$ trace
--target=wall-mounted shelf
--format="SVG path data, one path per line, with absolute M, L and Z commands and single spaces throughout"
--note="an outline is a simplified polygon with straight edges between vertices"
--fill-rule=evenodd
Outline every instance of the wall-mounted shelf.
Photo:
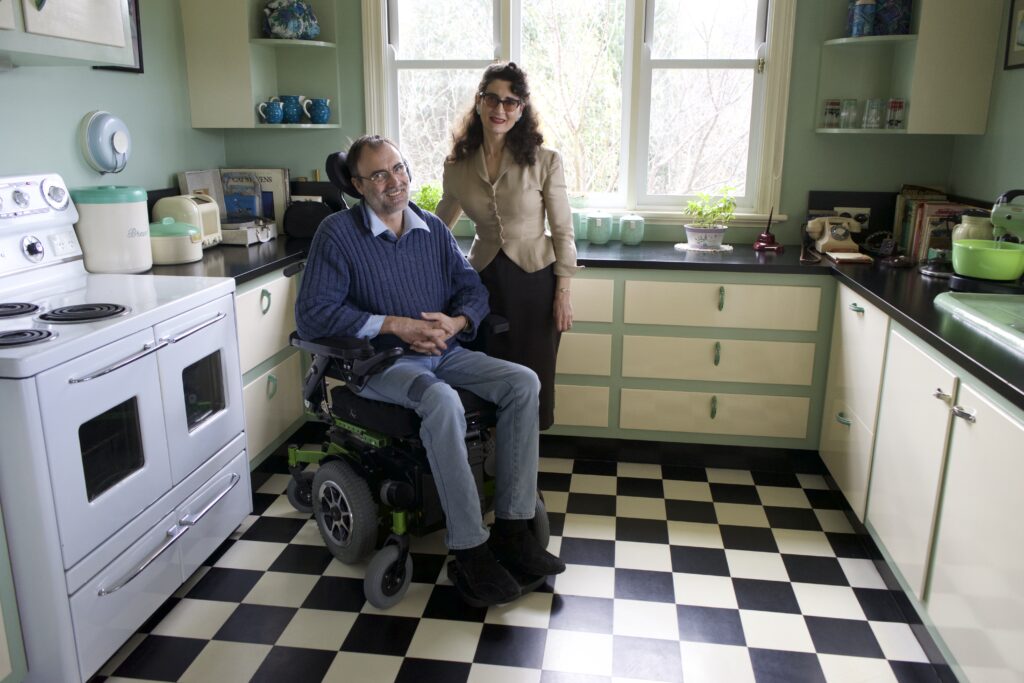
M 259 123 L 254 128 L 267 130 L 274 129 L 336 129 L 341 126 L 338 124 L 313 124 L 309 123 L 289 124 L 273 124 Z
M 820 127 L 815 129 L 815 132 L 829 134 L 857 134 L 880 135 L 903 134 L 907 133 L 907 129 L 874 129 L 852 128 L 826 128 Z
M 289 48 L 293 47 L 306 48 L 336 48 L 336 44 L 332 42 L 313 40 L 285 39 L 254 38 L 249 41 L 251 45 L 264 45 L 279 48 Z
M 862 47 L 868 47 L 882 45 L 890 45 L 896 43 L 914 42 L 917 38 L 916 34 L 907 34 L 905 35 L 887 35 L 873 36 L 849 37 L 827 40 L 822 44 L 826 47 L 851 46 Z

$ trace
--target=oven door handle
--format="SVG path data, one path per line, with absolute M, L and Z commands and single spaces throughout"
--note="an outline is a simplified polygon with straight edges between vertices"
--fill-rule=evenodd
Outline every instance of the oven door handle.
M 98 592 L 99 597 L 109 595 L 121 589 L 130 583 L 161 555 L 173 545 L 182 535 L 188 531 L 190 527 L 176 525 L 166 532 L 165 538 L 161 545 L 152 551 L 137 565 L 128 574 L 108 588 L 101 587 Z
M 91 374 L 83 377 L 72 377 L 67 381 L 71 384 L 77 384 L 96 379 L 119 369 L 146 356 L 151 354 L 168 345 L 168 341 L 162 339 L 154 343 L 148 343 L 144 345 L 142 350 L 124 359 Z
M 197 325 L 175 336 L 162 338 L 161 341 L 167 341 L 171 343 L 176 343 L 196 333 L 205 328 L 218 322 L 226 317 L 225 313 L 221 312 L 211 319 Z
M 190 527 L 195 525 L 209 512 L 217 505 L 217 503 L 229 493 L 240 480 L 240 476 L 236 473 L 231 473 L 229 485 L 201 510 L 197 513 L 186 515 L 179 519 L 178 524 L 186 527 Z

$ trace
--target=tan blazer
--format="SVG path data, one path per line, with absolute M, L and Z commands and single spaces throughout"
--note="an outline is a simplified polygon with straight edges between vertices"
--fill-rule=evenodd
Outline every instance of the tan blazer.
M 555 276 L 570 277 L 577 271 L 575 241 L 561 157 L 557 151 L 542 147 L 537 150 L 537 162 L 531 166 L 519 166 L 507 151 L 503 156 L 496 179 L 493 184 L 489 181 L 482 147 L 473 155 L 456 163 L 446 163 L 443 178 L 443 195 L 435 212 L 450 228 L 463 212 L 476 224 L 476 234 L 467 259 L 478 272 L 483 270 L 501 250 L 525 272 L 535 272 L 553 263 Z M 545 232 L 545 213 L 550 227 L 550 234 Z

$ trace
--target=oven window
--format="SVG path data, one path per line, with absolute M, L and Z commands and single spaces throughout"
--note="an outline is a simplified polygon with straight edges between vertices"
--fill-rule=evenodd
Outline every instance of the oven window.
M 190 432 L 212 416 L 225 409 L 225 390 L 222 370 L 221 355 L 218 351 L 185 368 L 182 377 L 187 425 Z
M 81 425 L 78 429 L 88 501 L 92 501 L 119 482 L 144 466 L 144 456 L 141 437 L 137 400 L 133 397 Z

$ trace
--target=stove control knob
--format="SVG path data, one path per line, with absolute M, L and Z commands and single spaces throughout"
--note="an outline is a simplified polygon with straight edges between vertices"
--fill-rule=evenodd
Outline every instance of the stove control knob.
M 21 190 L 14 190 L 12 194 L 12 198 L 16 204 L 20 207 L 24 208 L 28 206 L 30 201 L 29 197 L 26 193 Z
M 59 204 L 63 201 L 66 195 L 65 189 L 56 186 L 51 186 L 47 192 L 47 196 L 56 203 Z
M 48 205 L 56 210 L 62 210 L 68 207 L 69 201 L 69 195 L 59 178 L 48 178 L 43 179 L 40 188 L 43 198 Z
M 38 262 L 42 260 L 44 256 L 44 247 L 41 241 L 37 238 L 33 236 L 28 236 L 22 239 L 22 248 L 23 252 L 28 259 L 33 262 Z

